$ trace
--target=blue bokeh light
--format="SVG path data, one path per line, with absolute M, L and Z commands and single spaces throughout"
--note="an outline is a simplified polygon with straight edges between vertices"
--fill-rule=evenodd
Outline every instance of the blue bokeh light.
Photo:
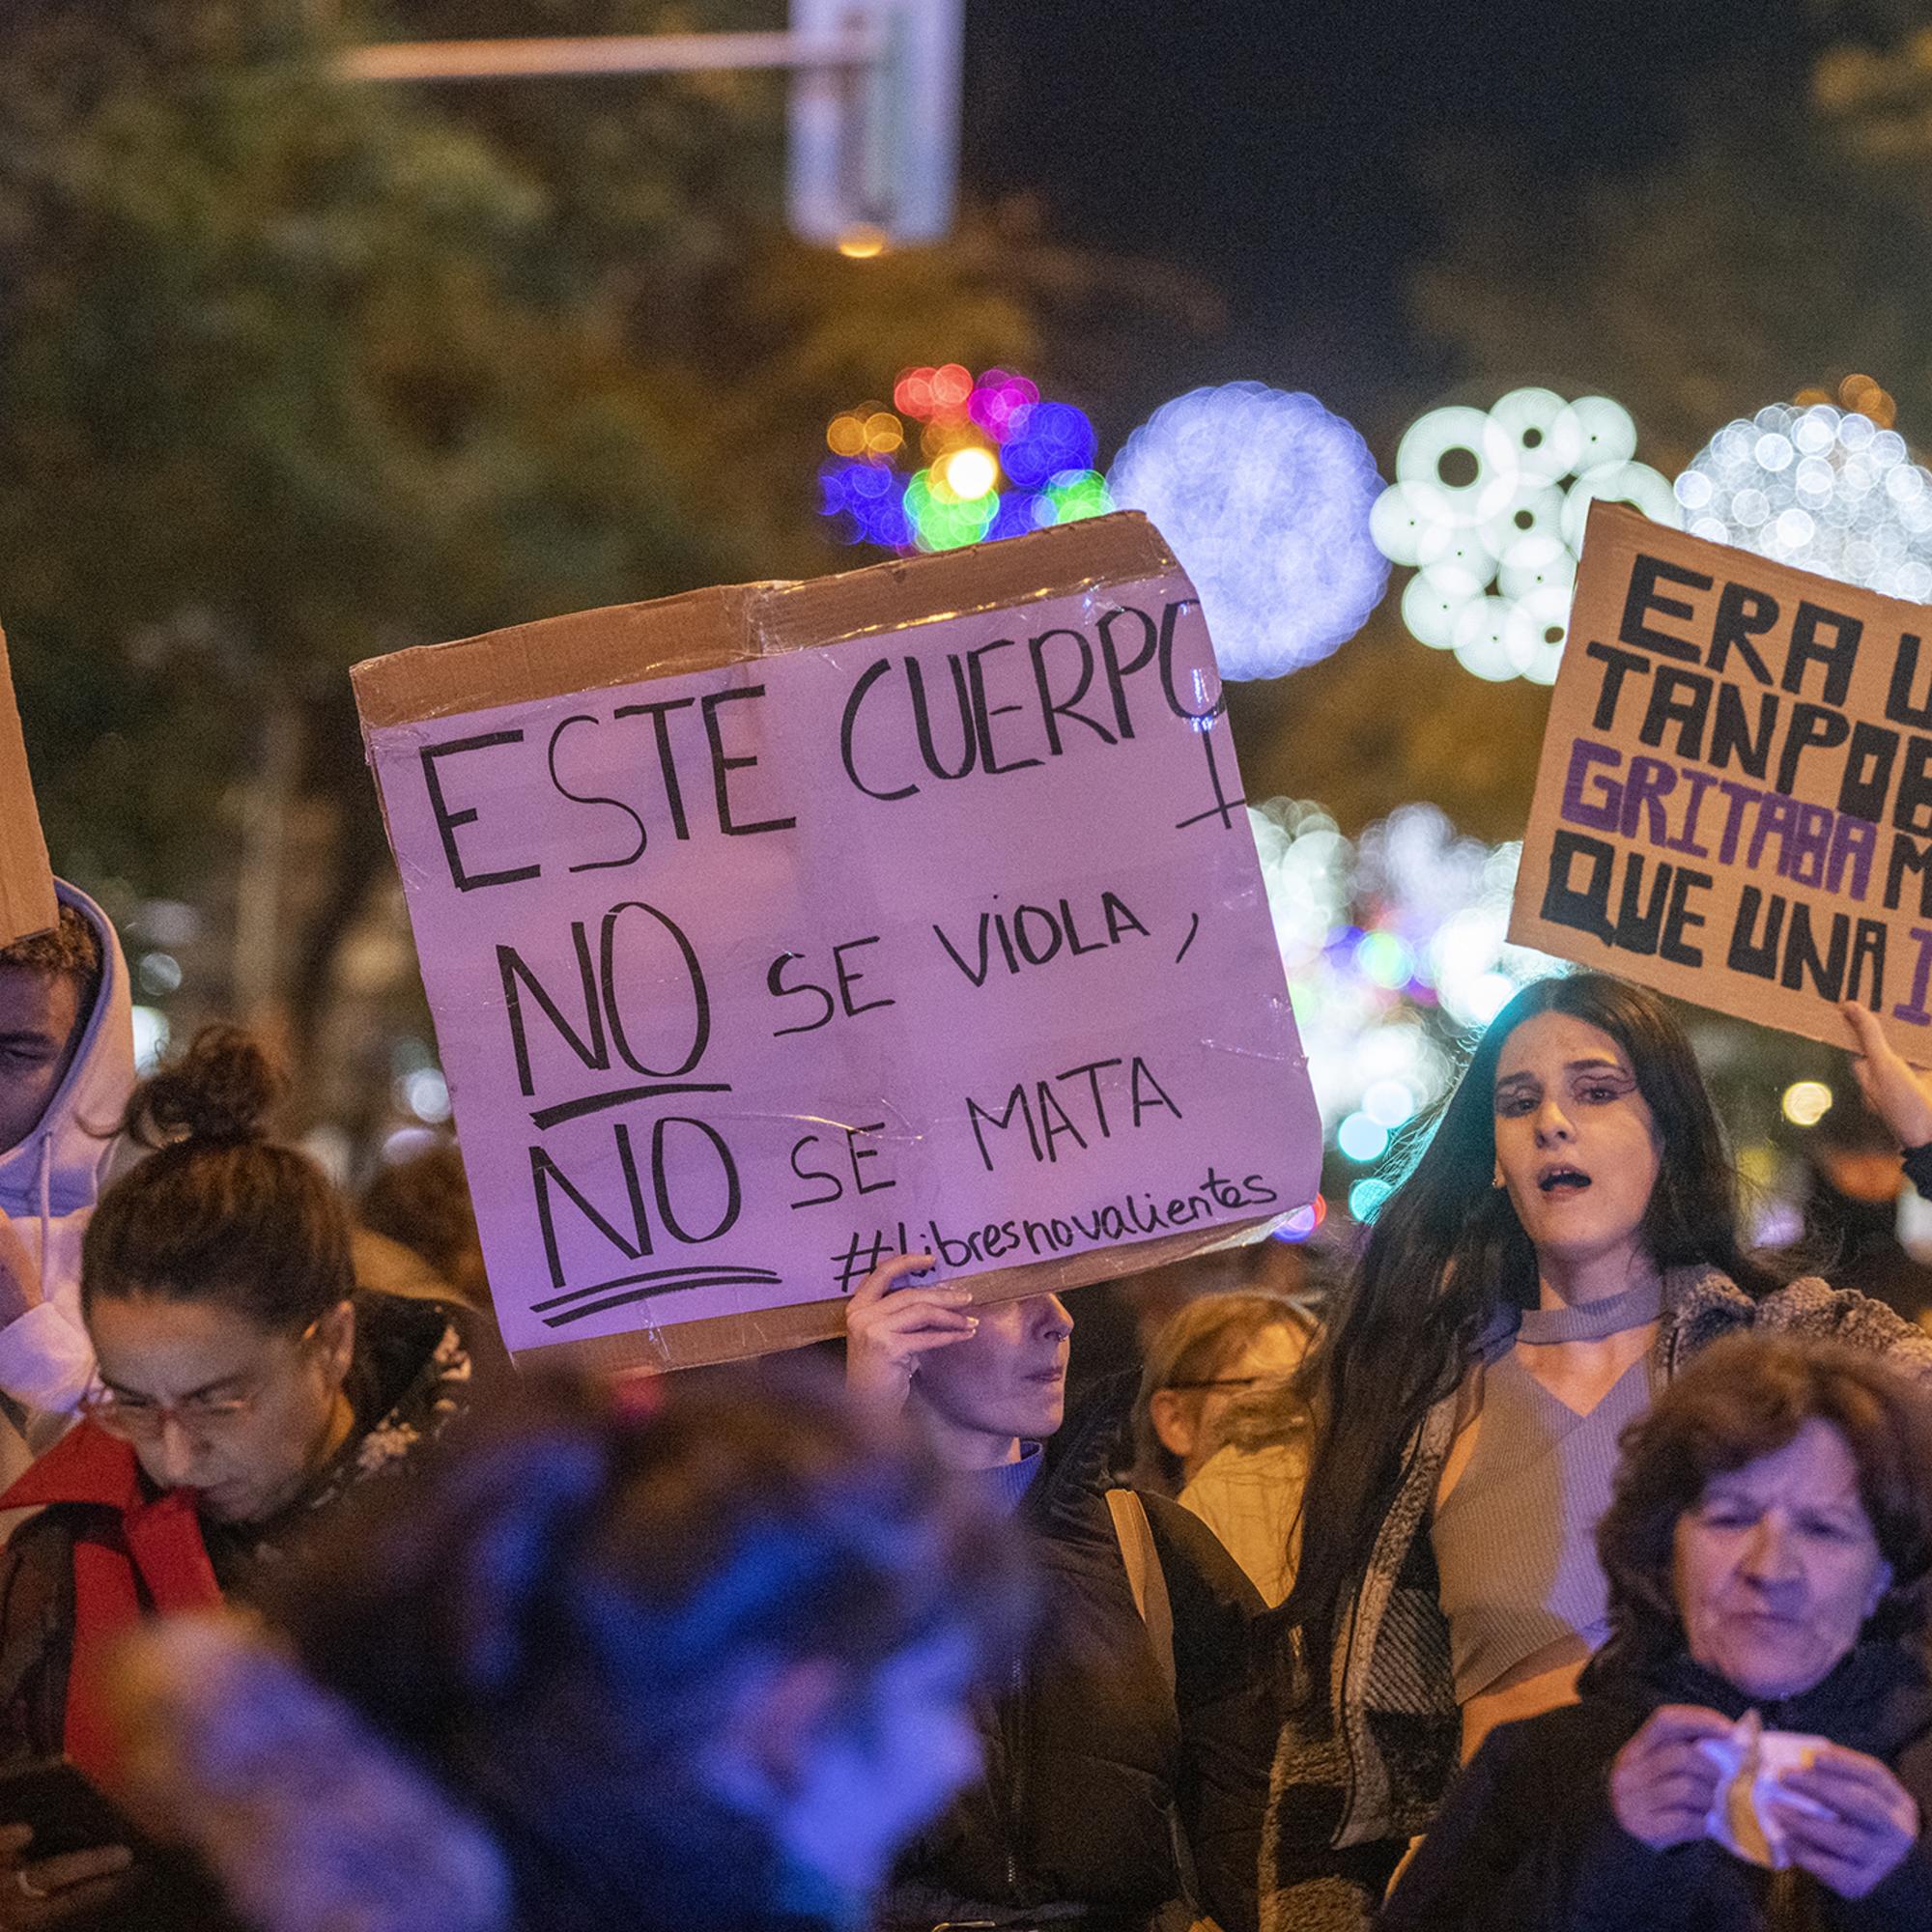
M 1014 412 L 999 459 L 1009 478 L 1022 489 L 1037 490 L 1046 485 L 1059 471 L 1091 469 L 1097 451 L 1097 438 L 1091 420 L 1076 406 L 1047 400 Z
M 1358 432 L 1310 396 L 1245 382 L 1194 390 L 1165 405 L 1130 437 L 1106 476 L 1114 504 L 1147 513 L 1165 536 L 1197 588 L 1224 677 L 1260 678 L 1283 675 L 1323 658 L 1355 634 L 1383 594 L 1389 568 L 1370 534 L 1370 513 L 1382 487 L 1372 455 Z

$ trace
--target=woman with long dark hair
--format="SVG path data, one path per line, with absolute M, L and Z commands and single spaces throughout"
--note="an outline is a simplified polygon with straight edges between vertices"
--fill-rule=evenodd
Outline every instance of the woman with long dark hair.
M 1570 1702 L 1582 1662 L 1607 1633 L 1607 1598 L 1591 1536 L 1609 1496 L 1618 1435 L 1691 1355 L 1719 1335 L 1751 1328 L 1823 1337 L 1888 1352 L 1932 1378 L 1932 1340 L 1881 1305 L 1809 1278 L 1784 1283 L 1745 1252 L 1738 1231 L 1737 1177 L 1686 1035 L 1658 996 L 1601 975 L 1583 974 L 1530 983 L 1498 1013 L 1402 1185 L 1389 1197 L 1299 1383 L 1317 1423 L 1295 1584 L 1283 1609 L 1293 1675 L 1264 1848 L 1263 1925 L 1272 1929 L 1364 1923 L 1406 1845 L 1428 1827 L 1457 1767 L 1492 1725 Z

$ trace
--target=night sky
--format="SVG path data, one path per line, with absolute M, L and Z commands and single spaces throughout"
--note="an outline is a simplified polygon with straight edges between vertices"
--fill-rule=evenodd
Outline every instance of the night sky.
M 1217 287 L 1230 302 L 1229 327 L 1216 343 L 1176 347 L 1189 366 L 1166 369 L 1146 399 L 1153 402 L 1189 383 L 1251 376 L 1311 389 L 1346 413 L 1360 413 L 1391 382 L 1407 385 L 1453 378 L 1409 332 L 1401 298 L 1408 266 L 1431 242 L 1430 156 L 1445 141 L 1495 143 L 1500 162 L 1571 186 L 1614 176 L 1678 140 L 1702 93 L 1718 76 L 1748 71 L 1757 86 L 1788 96 L 1805 84 L 1807 0 L 1408 0 L 1406 5 L 1287 0 L 969 0 L 963 177 L 970 194 L 1040 193 L 1058 238 L 1179 261 Z

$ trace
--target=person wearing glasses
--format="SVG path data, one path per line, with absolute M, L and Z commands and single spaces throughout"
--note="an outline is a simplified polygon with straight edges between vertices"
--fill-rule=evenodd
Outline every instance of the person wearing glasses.
M 1264 1293 L 1232 1293 L 1199 1296 L 1169 1317 L 1148 1349 L 1134 1420 L 1136 1487 L 1173 1495 L 1208 1525 L 1270 1605 L 1280 1604 L 1293 1580 L 1295 1527 L 1307 1453 L 1307 1431 L 1287 1388 L 1315 1336 L 1315 1317 L 1305 1305 Z
M 96 1681 L 103 1655 L 144 1615 L 247 1600 L 279 1557 L 344 1494 L 410 1459 L 467 1407 L 472 1366 L 464 1312 L 436 1302 L 355 1293 L 347 1209 L 336 1188 L 306 1155 L 268 1139 L 264 1122 L 282 1094 L 281 1076 L 250 1035 L 212 1027 L 182 1057 L 135 1090 L 121 1128 L 152 1152 L 103 1193 L 82 1241 L 79 1307 L 99 1366 L 80 1422 L 0 1497 L 0 1509 L 38 1508 L 0 1553 L 0 1770 L 62 1754 L 92 1776 L 113 1761 Z M 0 1927 L 62 1923 L 130 1889 L 128 1850 L 112 1846 L 36 1861 L 19 1829 L 0 1819 Z
M 1136 1487 L 1168 1494 L 1180 1494 L 1226 1441 L 1230 1412 L 1287 1382 L 1301 1362 L 1314 1334 L 1314 1317 L 1303 1305 L 1283 1296 L 1256 1292 L 1204 1293 L 1182 1305 L 1163 1322 L 1147 1349 L 1134 1420 Z

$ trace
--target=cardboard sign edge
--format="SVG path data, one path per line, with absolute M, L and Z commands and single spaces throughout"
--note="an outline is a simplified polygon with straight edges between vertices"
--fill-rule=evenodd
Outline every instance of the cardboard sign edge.
M 894 560 L 822 578 L 720 586 L 534 621 L 446 643 L 414 647 L 357 663 L 350 674 L 366 746 L 374 730 L 592 690 L 713 669 L 735 663 L 1015 606 L 1174 572 L 1179 565 L 1153 525 L 1138 512 L 1115 512 L 991 545 Z
M 713 669 L 782 651 L 848 642 L 853 639 L 1168 575 L 1180 567 L 1153 524 L 1138 512 L 1116 512 L 998 544 L 884 563 L 821 579 L 722 586 L 532 622 L 444 644 L 415 647 L 355 665 L 350 674 L 386 836 L 388 813 L 372 750 L 375 731 L 512 703 Z M 712 1365 L 800 1348 L 843 1335 L 842 1296 L 514 1350 L 519 1367 L 606 1375 Z M 954 1278 L 988 1302 L 1068 1290 L 1236 1244 L 1279 1218 L 1264 1216 L 1017 1266 L 991 1268 Z
M 33 788 L 21 717 L 15 697 L 4 631 L 0 631 L 0 797 L 10 805 L 0 828 L 0 947 L 54 927 L 60 917 L 48 851 Z
M 1846 1051 L 1856 1050 L 1849 1027 L 1833 1007 L 1821 1006 L 1812 1024 L 1767 1009 L 1760 1002 L 1713 998 L 1706 989 L 1714 984 L 1700 969 L 1649 963 L 1642 979 L 1628 970 L 1630 955 L 1605 946 L 1577 928 L 1547 923 L 1531 905 L 1534 893 L 1520 870 L 1506 934 L 1509 943 L 1535 949 L 1587 971 L 1598 972 L 1728 1017 Z M 1625 569 L 1655 532 L 1721 550 L 1728 548 L 1658 524 L 1627 504 L 1594 501 L 1587 517 L 1583 559 L 1588 561 L 1593 547 L 1620 551 Z M 1548 842 L 1560 819 L 1562 776 L 1571 745 L 1546 724 L 1523 845 L 1526 856 L 1535 838 Z M 1920 607 L 1740 551 L 1754 580 L 1776 581 L 1790 590 L 1815 584 L 1897 606 L 1903 613 Z M 1887 1014 L 1879 1015 L 1888 1037 L 1911 1064 L 1932 1066 L 1932 1042 L 1910 1037 Z

